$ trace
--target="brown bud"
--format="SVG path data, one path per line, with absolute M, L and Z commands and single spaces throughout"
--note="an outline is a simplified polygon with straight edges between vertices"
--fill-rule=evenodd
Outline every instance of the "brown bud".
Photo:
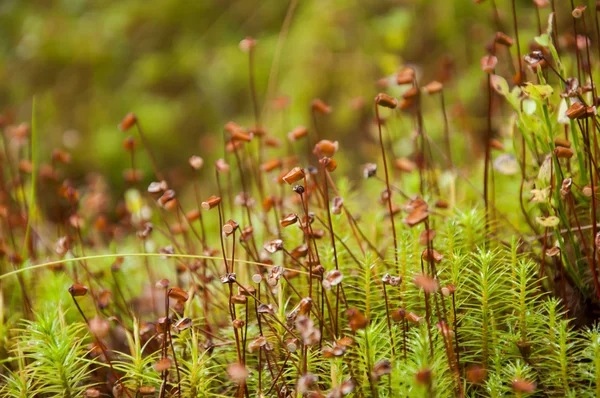
M 398 105 L 398 100 L 395 98 L 388 95 L 384 93 L 379 93 L 375 98 L 375 103 L 380 106 L 392 109 L 395 109 Z
M 119 129 L 124 132 L 128 130 L 132 127 L 137 123 L 137 119 L 134 113 L 128 113 L 124 118 L 118 126 Z
M 123 142 L 123 149 L 124 147 L 125 151 L 130 152 L 134 151 L 136 146 L 136 141 L 134 137 L 130 136 L 129 135 Z

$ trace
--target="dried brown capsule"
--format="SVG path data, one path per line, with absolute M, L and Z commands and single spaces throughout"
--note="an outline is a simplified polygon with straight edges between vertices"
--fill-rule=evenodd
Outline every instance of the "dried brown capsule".
M 413 227 L 424 221 L 428 218 L 428 211 L 426 206 L 424 207 L 418 207 L 411 211 L 407 217 L 402 221 L 409 227 Z
M 331 211 L 332 213 L 337 215 L 341 214 L 342 206 L 343 208 L 344 201 L 342 197 L 337 196 L 333 198 L 332 202 Z
M 312 110 L 318 113 L 324 114 L 328 114 L 332 112 L 332 108 L 323 101 L 320 99 L 314 99 L 311 104 L 311 106 Z
M 417 372 L 415 377 L 418 384 L 424 385 L 428 385 L 431 383 L 432 379 L 432 370 L 427 368 L 421 370 Z
M 513 46 L 513 39 L 509 36 L 502 32 L 498 32 L 495 34 L 494 41 L 495 43 L 509 47 Z
M 158 182 L 151 182 L 147 190 L 150 193 L 160 193 L 165 191 L 169 188 L 165 180 Z
M 230 219 L 223 225 L 222 229 L 224 234 L 227 236 L 231 234 L 239 228 L 239 224 L 235 221 L 231 219 Z
M 284 227 L 284 228 L 294 224 L 298 221 L 298 217 L 297 214 L 293 213 L 292 213 L 290 214 L 289 214 L 279 221 L 281 226 Z
M 59 149 L 55 149 L 52 154 L 52 160 L 55 162 L 65 164 L 69 164 L 71 161 L 71 156 L 69 153 Z
M 413 86 L 402 94 L 402 98 L 406 100 L 412 100 L 419 96 L 419 91 L 417 87 Z
M 431 260 L 438 264 L 442 261 L 444 257 L 438 252 L 436 250 L 427 248 L 427 249 L 423 250 L 422 255 L 422 259 L 427 262 Z
M 408 173 L 412 172 L 416 167 L 416 164 L 410 160 L 406 158 L 399 158 L 394 161 L 394 166 L 399 170 L 403 172 Z
M 408 321 L 414 324 L 419 324 L 423 323 L 423 317 L 420 316 L 412 312 L 408 312 L 405 316 Z
M 481 68 L 485 73 L 489 74 L 493 74 L 496 67 L 498 61 L 496 57 L 492 55 L 486 55 L 481 58 L 480 65 L 481 63 Z
M 443 84 L 437 81 L 432 81 L 423 87 L 423 90 L 428 94 L 434 94 L 442 91 L 443 87 Z
M 236 129 L 232 131 L 231 135 L 231 139 L 235 141 L 247 142 L 251 141 L 253 137 L 253 133 L 245 131 L 246 130 L 240 129 Z
M 134 113 L 128 113 L 124 118 L 118 126 L 119 129 L 124 132 L 128 130 L 132 127 L 137 123 L 137 119 Z
M 324 157 L 328 157 L 330 158 L 334 156 L 338 149 L 339 145 L 338 141 L 322 140 L 315 145 L 313 152 L 316 155 L 320 158 Z
M 571 146 L 571 142 L 563 138 L 557 137 L 553 139 L 555 146 L 565 147 L 566 148 L 570 148 Z
M 260 165 L 260 169 L 264 172 L 269 172 L 281 167 L 282 165 L 281 159 L 277 158 L 276 159 L 272 159 L 268 161 L 267 161 Z
M 336 170 L 337 166 L 337 161 L 334 159 L 328 157 L 324 157 L 319 160 L 320 163 L 327 171 L 332 172 Z
M 500 151 L 504 151 L 505 149 L 505 147 L 503 143 L 497 139 L 493 139 L 493 138 L 489 140 L 489 144 L 492 149 L 495 149 Z
M 573 9 L 572 14 L 573 18 L 578 19 L 582 17 L 587 7 L 580 5 L 578 6 L 577 6 Z
M 372 376 L 374 380 L 378 380 L 382 377 L 380 376 L 391 374 L 392 370 L 392 366 L 390 361 L 386 359 L 378 361 L 375 365 L 372 372 Z
M 231 298 L 231 302 L 234 304 L 238 305 L 242 305 L 247 303 L 247 297 L 243 295 L 237 294 L 239 295 L 232 295 Z
M 574 153 L 572 149 L 563 147 L 557 147 L 553 150 L 554 154 L 557 158 L 569 159 L 573 157 Z
M 290 132 L 288 134 L 288 139 L 293 142 L 301 138 L 307 136 L 308 132 L 307 128 L 303 126 L 300 126 L 295 128 Z
M 415 78 L 415 74 L 413 69 L 407 67 L 402 70 L 398 73 L 396 77 L 396 81 L 398 85 L 410 84 L 413 83 Z
M 392 109 L 395 109 L 398 105 L 398 100 L 395 98 L 384 93 L 379 93 L 375 98 L 375 103 L 380 106 Z
M 203 201 L 201 205 L 204 210 L 209 210 L 217 206 L 218 206 L 221 201 L 221 198 L 213 195 L 212 196 L 207 199 L 208 200 Z
M 166 190 L 161 196 L 157 201 L 157 202 L 161 207 L 165 207 L 166 204 L 171 201 L 175 199 L 176 195 L 176 194 L 174 190 Z
M 487 376 L 487 371 L 483 366 L 479 365 L 472 365 L 467 369 L 466 373 L 467 379 L 470 383 L 477 384 L 482 384 L 485 380 Z
M 368 163 L 364 166 L 363 171 L 363 175 L 365 179 L 372 177 L 376 175 L 377 165 L 373 163 Z
M 134 137 L 130 136 L 129 135 L 123 142 L 123 148 L 128 152 L 133 152 L 135 149 L 136 145 L 136 141 Z
M 419 238 L 419 244 L 423 246 L 427 246 L 429 242 L 433 240 L 436 235 L 436 230 L 426 229 L 420 233 Z
M 546 250 L 546 255 L 550 257 L 554 257 L 560 255 L 561 249 L 560 251 L 560 247 L 556 246 L 553 246 L 553 247 Z
M 535 384 L 531 382 L 521 378 L 517 378 L 512 381 L 511 385 L 512 389 L 516 392 L 523 393 L 532 393 L 534 392 L 536 387 Z
M 391 275 L 387 272 L 382 278 L 382 280 L 383 284 L 392 286 L 396 287 L 400 285 L 402 281 L 402 276 L 399 276 L 395 277 Z
M 569 177 L 569 178 L 564 179 L 562 183 L 560 192 L 563 197 L 567 195 L 571 192 L 572 180 L 573 179 Z
M 437 280 L 427 275 L 423 274 L 418 274 L 413 278 L 413 283 L 420 288 L 426 293 L 430 294 L 436 292 L 439 287 Z
M 192 325 L 193 324 L 192 319 L 185 317 L 187 318 L 182 318 L 173 326 L 180 332 L 190 328 Z
M 71 295 L 71 296 L 75 297 L 84 296 L 86 295 L 88 291 L 87 287 L 81 284 L 76 283 L 70 286 L 68 290 Z
M 192 222 L 199 219 L 201 216 L 201 214 L 199 210 L 197 209 L 193 209 L 186 213 L 185 218 L 190 222 Z
M 396 322 L 400 322 L 404 320 L 406 316 L 406 312 L 403 308 L 399 308 L 398 310 L 392 312 L 391 316 L 392 320 Z
M 243 320 L 239 319 L 235 319 L 232 323 L 234 328 L 239 329 L 243 328 L 245 324 L 245 322 Z
M 303 169 L 299 167 L 295 167 L 285 175 L 282 179 L 287 183 L 291 185 L 301 180 L 305 177 L 305 173 Z
M 366 317 L 356 308 L 350 308 L 346 310 L 346 314 L 349 320 L 349 324 L 350 328 L 354 333 L 360 329 L 364 329 L 368 326 L 368 321 Z
M 566 114 L 566 116 L 571 119 L 578 119 L 586 116 L 586 109 L 584 105 L 580 102 L 575 102 L 567 109 Z
M 283 241 L 280 239 L 276 239 L 265 243 L 263 246 L 266 251 L 272 254 L 278 251 L 283 250 Z

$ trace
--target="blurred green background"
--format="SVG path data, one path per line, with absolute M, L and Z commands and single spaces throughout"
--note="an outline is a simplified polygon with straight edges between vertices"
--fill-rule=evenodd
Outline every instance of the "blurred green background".
M 345 153 L 353 153 L 358 161 L 368 160 L 373 149 L 361 144 L 370 140 L 371 100 L 380 89 L 375 81 L 394 73 L 407 64 L 418 66 L 423 84 L 432 79 L 445 80 L 451 103 L 461 102 L 467 108 L 479 96 L 484 78 L 479 68 L 479 57 L 485 53 L 484 47 L 495 31 L 490 0 L 477 5 L 471 0 L 297 0 L 190 0 L 186 1 L 98 0 L 1 0 L 0 5 L 0 108 L 13 113 L 17 122 L 30 120 L 31 98 L 36 95 L 38 101 L 42 159 L 46 159 L 53 148 L 65 148 L 73 154 L 73 165 L 68 171 L 74 179 L 94 169 L 108 176 L 113 186 L 123 186 L 122 172 L 130 163 L 121 146 L 125 135 L 116 128 L 125 113 L 136 112 L 151 141 L 162 167 L 173 171 L 187 166 L 187 158 L 194 153 L 211 160 L 220 155 L 222 126 L 231 119 L 245 126 L 253 125 L 248 78 L 248 56 L 237 47 L 245 36 L 256 37 L 256 80 L 264 123 L 270 134 L 284 139 L 287 132 L 300 123 L 311 127 L 310 101 L 319 96 L 333 107 L 333 114 L 319 119 L 322 138 L 338 139 Z M 533 0 L 517 1 L 523 51 L 527 51 L 527 42 L 537 34 L 537 20 Z M 496 0 L 507 33 L 512 34 L 510 0 Z M 283 94 L 290 98 L 290 108 L 283 113 L 273 107 L 273 100 Z M 441 126 L 437 107 L 425 121 L 434 134 Z M 412 127 L 409 119 L 396 134 L 408 138 Z M 148 180 L 152 176 L 145 156 L 138 156 Z M 465 123 L 452 126 L 458 134 L 467 134 Z M 542 22 L 545 27 L 549 8 L 542 11 Z M 289 30 L 281 31 L 289 14 Z M 469 125 L 476 133 L 477 122 Z

